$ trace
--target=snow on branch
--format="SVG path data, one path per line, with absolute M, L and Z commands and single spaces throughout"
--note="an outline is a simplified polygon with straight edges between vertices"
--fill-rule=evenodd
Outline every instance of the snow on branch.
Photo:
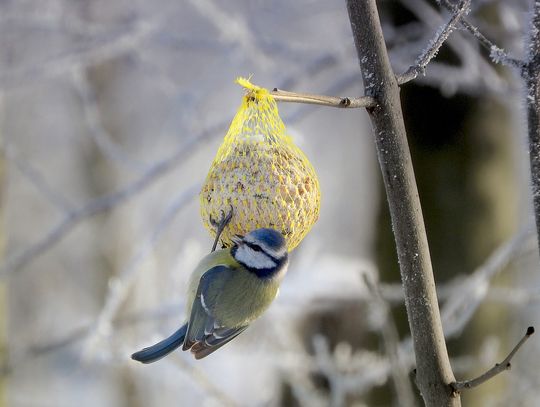
M 510 57 L 506 51 L 495 44 L 479 31 L 479 29 L 463 17 L 460 21 L 461 26 L 467 30 L 478 40 L 480 44 L 490 52 L 490 57 L 493 62 L 521 69 L 524 62 Z M 447 0 L 436 0 L 446 8 L 454 13 L 458 12 L 458 8 Z
M 527 116 L 529 147 L 530 166 L 534 212 L 536 222 L 537 236 L 540 236 L 540 1 L 535 1 L 529 29 L 529 37 L 527 47 L 527 56 L 521 74 L 525 87 L 527 93 L 525 98 L 525 102 L 527 107 Z M 540 237 L 539 239 L 539 250 L 540 248 Z
M 408 70 L 402 74 L 397 76 L 398 84 L 402 85 L 416 78 L 420 74 L 424 75 L 426 67 L 429 63 L 437 54 L 440 49 L 451 33 L 455 30 L 457 25 L 465 15 L 469 13 L 470 9 L 470 0 L 463 0 L 453 13 L 453 14 L 449 21 L 439 29 L 434 37 L 430 42 L 428 46 L 420 55 L 417 59 L 414 65 L 410 66 Z

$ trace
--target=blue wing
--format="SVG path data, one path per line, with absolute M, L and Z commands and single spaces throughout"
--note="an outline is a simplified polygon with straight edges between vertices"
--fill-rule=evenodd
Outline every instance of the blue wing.
M 190 349 L 197 360 L 205 357 L 221 347 L 233 339 L 246 329 L 248 326 L 230 327 L 226 327 L 216 320 L 214 310 L 219 304 L 219 294 L 227 282 L 235 271 L 225 266 L 216 266 L 204 273 L 200 280 L 196 296 L 193 304 L 187 331 L 183 346 L 183 350 Z
M 154 362 L 162 358 L 182 345 L 184 342 L 187 330 L 187 324 L 184 324 L 183 326 L 170 336 L 154 345 L 143 349 L 131 355 L 132 359 L 146 364 Z

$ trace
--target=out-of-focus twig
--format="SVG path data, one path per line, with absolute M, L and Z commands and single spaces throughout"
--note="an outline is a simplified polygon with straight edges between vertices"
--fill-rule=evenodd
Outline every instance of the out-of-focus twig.
M 200 367 L 186 361 L 187 360 L 176 351 L 172 360 L 184 371 L 188 374 L 190 378 L 196 382 L 202 389 L 206 390 L 207 394 L 219 401 L 220 405 L 228 407 L 235 407 L 240 405 L 226 393 L 215 384 Z
M 52 187 L 41 172 L 27 160 L 22 157 L 11 144 L 5 143 L 5 157 L 14 164 L 15 167 L 50 203 L 62 212 L 69 212 L 74 207 L 67 199 L 62 192 Z
M 241 13 L 231 12 L 230 7 L 225 7 L 220 1 L 210 0 L 191 0 L 190 3 L 192 7 L 198 10 L 202 17 L 208 20 L 219 34 L 222 41 L 237 44 L 243 49 L 245 54 L 251 56 L 254 64 L 267 69 L 275 60 L 264 52 L 257 42 L 257 37 L 253 33 L 249 25 L 249 21 L 243 19 Z
M 472 317 L 474 313 L 489 291 L 490 283 L 494 276 L 502 270 L 518 255 L 532 235 L 531 230 L 527 228 L 521 230 L 495 250 L 491 254 L 481 266 L 476 269 L 473 273 L 465 278 L 459 278 L 453 287 L 448 288 L 450 292 L 442 308 L 441 313 L 446 338 L 458 335 Z
M 534 233 L 533 229 L 525 228 L 517 233 L 494 250 L 482 264 L 465 278 L 459 276 L 454 280 L 437 286 L 437 292 L 439 300 L 445 303 L 442 309 L 442 317 L 446 337 L 452 337 L 459 333 L 470 318 L 481 301 L 486 297 L 493 301 L 522 304 L 540 298 L 536 292 L 526 292 L 522 290 L 514 290 L 498 287 L 491 287 L 491 282 L 495 276 L 506 268 L 508 264 L 518 257 L 535 251 Z M 381 283 L 379 287 L 382 297 L 391 305 L 401 305 L 404 298 L 402 285 L 398 284 L 385 284 Z
M 57 338 L 52 338 L 34 345 L 31 345 L 24 349 L 20 349 L 14 348 L 9 363 L 5 360 L 3 365 L 0 364 L 0 375 L 8 375 L 16 370 L 21 365 L 32 361 L 37 358 L 61 351 L 80 342 L 85 340 L 91 333 L 95 327 L 95 323 L 90 323 L 74 328 L 70 331 Z M 140 323 L 144 323 L 150 321 L 154 322 L 168 319 L 180 315 L 183 305 L 179 303 L 169 303 L 162 305 L 158 308 L 146 311 L 123 315 L 113 321 L 113 328 L 117 331 Z
M 154 21 L 139 21 L 126 28 L 94 37 L 92 43 L 87 47 L 80 47 L 64 53 L 59 57 L 48 60 L 41 64 L 24 67 L 15 71 L 0 72 L 0 88 L 10 90 L 26 84 L 33 83 L 41 79 L 66 74 L 75 69 L 92 65 L 127 52 L 136 50 L 142 41 L 160 28 L 160 22 L 158 18 Z
M 15 371 L 20 364 L 30 362 L 37 358 L 62 350 L 87 338 L 93 329 L 94 324 L 80 327 L 63 337 L 52 341 L 33 346 L 22 352 L 22 357 L 15 361 L 15 363 L 0 365 L 0 377 L 4 377 Z M 153 321 L 178 316 L 179 312 L 182 308 L 181 304 L 176 303 L 174 304 L 168 304 L 157 309 L 135 314 L 122 316 L 114 321 L 114 325 L 116 329 L 128 327 L 146 321 Z M 235 406 L 238 404 L 211 381 L 202 370 L 185 361 L 180 355 L 174 361 L 202 388 L 222 403 L 224 405 Z
M 375 304 L 384 314 L 384 322 L 380 330 L 386 352 L 391 365 L 390 374 L 396 393 L 396 400 L 399 400 L 400 406 L 409 407 L 416 406 L 416 399 L 412 389 L 408 375 L 408 369 L 400 359 L 399 354 L 399 335 L 387 302 L 382 298 L 376 278 L 377 277 L 367 273 L 363 273 L 362 275 L 366 284 L 372 296 L 372 300 Z
M 72 77 L 74 85 L 82 101 L 82 107 L 85 121 L 90 135 L 100 150 L 111 162 L 123 165 L 127 169 L 139 174 L 143 173 L 146 169 L 144 165 L 138 161 L 128 156 L 118 145 L 114 143 L 111 136 L 106 130 L 102 122 L 101 116 L 94 89 L 89 81 L 85 67 L 78 67 L 72 70 Z
M 348 395 L 361 394 L 369 390 L 375 385 L 385 383 L 392 367 L 387 358 L 376 353 L 365 351 L 353 352 L 349 343 L 339 343 L 334 350 L 330 348 L 327 338 L 322 335 L 318 334 L 312 337 L 313 353 L 313 363 L 311 373 L 317 373 L 323 376 L 329 383 L 329 389 L 330 393 L 328 405 L 332 407 L 340 407 L 344 405 Z
M 524 343 L 534 334 L 534 327 L 530 326 L 527 330 L 525 334 L 521 339 L 504 360 L 475 379 L 464 381 L 457 381 L 451 384 L 451 386 L 454 392 L 458 393 L 465 389 L 470 389 L 478 386 L 489 380 L 495 376 L 511 368 L 511 360 Z
M 453 13 L 452 17 L 450 19 L 439 31 L 431 41 L 428 47 L 420 54 L 415 63 L 407 71 L 402 74 L 397 76 L 398 84 L 402 85 L 416 78 L 420 74 L 424 74 L 426 66 L 437 54 L 439 50 L 451 33 L 455 30 L 456 26 L 461 20 L 470 10 L 470 0 L 463 0 Z
M 200 188 L 198 183 L 181 192 L 166 209 L 149 236 L 142 243 L 140 247 L 129 261 L 126 267 L 116 276 L 112 278 L 108 285 L 108 291 L 104 305 L 98 317 L 94 328 L 87 339 L 85 348 L 87 355 L 93 352 L 95 344 L 104 336 L 110 334 L 114 319 L 117 314 L 119 309 L 127 296 L 140 269 L 140 265 L 152 251 L 159 239 L 171 224 L 178 212 L 190 202 Z
M 188 139 L 169 157 L 153 165 L 141 176 L 133 182 L 118 190 L 93 200 L 82 206 L 69 212 L 55 225 L 51 228 L 35 242 L 27 247 L 21 252 L 9 256 L 0 269 L 0 278 L 5 277 L 10 273 L 20 269 L 51 248 L 70 232 L 80 222 L 97 214 L 117 206 L 123 203 L 142 192 L 157 179 L 170 171 L 182 162 L 195 148 L 225 127 L 227 123 L 221 123 L 197 136 Z

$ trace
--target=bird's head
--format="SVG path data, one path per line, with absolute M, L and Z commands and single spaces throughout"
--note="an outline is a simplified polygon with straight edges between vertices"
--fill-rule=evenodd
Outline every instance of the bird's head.
M 232 250 L 233 257 L 243 266 L 256 274 L 260 277 L 272 277 L 287 265 L 288 257 L 286 242 L 282 234 L 271 228 L 262 228 L 251 231 L 244 236 L 236 235 L 233 239 L 235 244 Z

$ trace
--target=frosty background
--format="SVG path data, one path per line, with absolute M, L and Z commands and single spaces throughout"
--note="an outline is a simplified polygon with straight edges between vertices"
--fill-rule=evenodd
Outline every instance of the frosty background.
M 136 1 L 0 0 L 0 134 L 4 147 L 3 235 L 6 239 L 0 301 L 4 402 L 8 406 L 158 406 L 228 405 L 251 406 L 399 405 L 395 382 L 417 392 L 409 377 L 414 361 L 403 312 L 403 301 L 392 246 L 370 126 L 365 112 L 280 103 L 280 113 L 290 133 L 319 173 L 323 201 L 320 220 L 295 253 L 280 295 L 268 313 L 228 346 L 201 362 L 179 352 L 148 367 L 131 361 L 129 354 L 173 332 L 183 320 L 184 293 L 189 273 L 213 243 L 199 220 L 197 194 L 219 144 L 241 100 L 242 92 L 233 78 L 252 74 L 255 85 L 341 96 L 362 95 L 361 79 L 344 2 L 328 1 Z M 520 82 L 511 71 L 494 65 L 472 37 L 458 31 L 428 70 L 403 96 L 410 137 L 426 133 L 435 108 L 448 122 L 439 122 L 426 143 L 413 141 L 413 155 L 430 239 L 444 323 L 455 373 L 461 378 L 472 377 L 499 361 L 529 325 L 539 325 L 538 309 L 540 294 L 536 242 L 532 230 Z M 405 71 L 447 14 L 430 1 L 380 2 L 384 29 L 396 72 Z M 537 370 L 540 346 L 534 337 L 514 361 L 512 371 L 496 378 L 488 387 L 466 394 L 465 405 L 534 405 L 540 386 Z M 473 1 L 472 17 L 489 36 L 515 55 L 521 55 L 528 1 Z M 455 148 L 450 156 L 421 155 L 432 144 Z M 469 111 L 461 115 L 447 107 L 451 100 Z M 458 138 L 441 139 L 450 126 Z M 433 93 L 444 102 L 433 104 Z M 467 258 L 463 266 L 452 263 Z

